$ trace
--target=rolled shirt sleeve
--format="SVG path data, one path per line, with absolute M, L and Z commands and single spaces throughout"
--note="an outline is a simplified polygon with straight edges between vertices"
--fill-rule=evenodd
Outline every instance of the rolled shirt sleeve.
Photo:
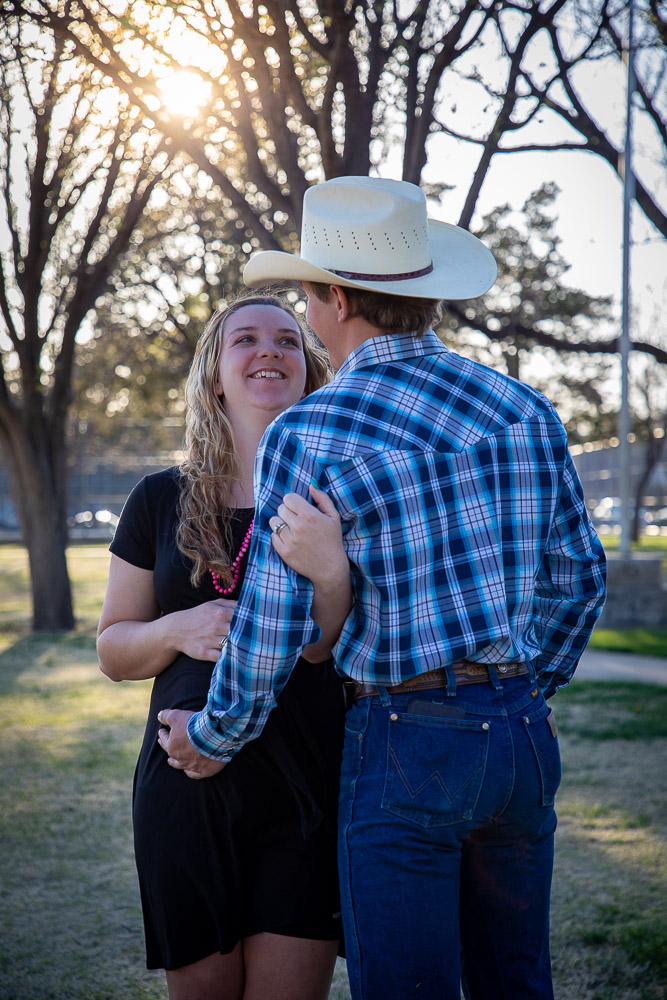
M 267 429 L 260 445 L 255 465 L 256 511 L 247 570 L 240 599 L 231 623 L 229 639 L 215 667 L 206 708 L 189 719 L 188 732 L 193 746 L 204 756 L 228 761 L 250 740 L 259 735 L 303 648 L 319 639 L 321 631 L 309 615 L 312 598 L 312 584 L 285 566 L 271 545 L 269 520 L 276 512 L 286 493 L 295 492 L 307 497 L 309 480 L 318 473 L 315 464 L 296 438 L 276 422 Z
M 569 683 L 604 604 L 606 577 L 606 563 L 604 550 L 588 516 L 581 485 L 569 451 L 566 451 L 560 496 L 551 527 L 546 550 L 535 581 L 533 608 L 535 633 L 541 652 L 533 662 L 538 683 L 546 697 L 553 695 L 557 689 Z

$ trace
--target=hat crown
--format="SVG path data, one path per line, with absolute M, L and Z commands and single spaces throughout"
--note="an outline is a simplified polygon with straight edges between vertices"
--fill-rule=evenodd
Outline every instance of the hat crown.
M 461 227 L 428 218 L 424 193 L 416 185 L 391 179 L 350 176 L 336 178 L 314 186 L 305 192 L 300 257 L 277 250 L 260 251 L 252 256 L 244 270 L 244 279 L 249 285 L 288 280 L 307 282 L 334 283 L 344 288 L 356 288 L 388 295 L 430 299 L 469 299 L 483 294 L 493 285 L 497 272 L 496 263 L 491 253 L 477 238 Z
M 301 241 L 301 258 L 315 265 L 329 270 L 377 275 L 389 275 L 420 270 L 429 267 L 431 262 L 426 201 L 422 191 L 413 184 L 386 179 L 361 177 L 342 177 L 311 187 L 305 194 Z

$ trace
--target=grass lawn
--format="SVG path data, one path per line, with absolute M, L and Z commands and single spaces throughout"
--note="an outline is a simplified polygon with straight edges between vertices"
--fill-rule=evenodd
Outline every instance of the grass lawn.
M 652 535 L 642 534 L 637 543 L 632 543 L 631 547 L 633 552 L 650 553 L 667 557 L 667 534 L 657 535 Z M 604 547 L 609 554 L 620 550 L 620 535 L 606 534 L 601 534 L 600 537 Z
M 667 657 L 667 628 L 655 629 L 636 628 L 612 629 L 598 627 L 594 631 L 589 644 L 591 649 L 615 651 L 639 655 L 659 657 Z
M 106 574 L 107 557 L 102 546 L 69 550 L 80 625 L 77 632 L 61 636 L 29 636 L 24 552 L 16 547 L 0 547 L 0 765 L 3 777 L 0 790 L 0 1000 L 167 1000 L 162 974 L 144 971 L 141 917 L 131 847 L 130 789 L 149 698 L 149 682 L 113 685 L 97 670 L 93 634 Z M 581 681 L 555 696 L 565 771 L 560 795 L 552 926 L 554 975 L 558 1000 L 664 1000 L 667 989 L 667 899 L 666 803 L 667 687 Z M 343 964 L 339 965 L 330 1000 L 349 998 Z

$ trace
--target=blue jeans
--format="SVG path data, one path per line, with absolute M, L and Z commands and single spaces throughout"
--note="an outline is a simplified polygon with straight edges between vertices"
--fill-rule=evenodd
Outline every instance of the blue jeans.
M 443 690 L 362 698 L 347 711 L 339 813 L 339 866 L 348 969 L 353 1000 L 459 1000 L 462 977 L 471 1000 L 553 1000 L 548 929 L 555 825 L 554 796 L 561 779 L 558 740 L 548 718 L 551 711 L 531 679 L 518 678 L 458 687 L 450 697 Z M 413 700 L 444 705 L 442 718 Z

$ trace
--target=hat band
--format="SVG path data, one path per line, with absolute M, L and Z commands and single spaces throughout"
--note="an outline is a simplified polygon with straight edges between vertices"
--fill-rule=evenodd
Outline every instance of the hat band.
M 426 267 L 416 271 L 391 274 L 380 274 L 366 273 L 348 272 L 332 269 L 332 272 L 347 280 L 381 281 L 397 281 L 408 280 L 424 276 L 431 273 L 434 268 L 433 261 Z

